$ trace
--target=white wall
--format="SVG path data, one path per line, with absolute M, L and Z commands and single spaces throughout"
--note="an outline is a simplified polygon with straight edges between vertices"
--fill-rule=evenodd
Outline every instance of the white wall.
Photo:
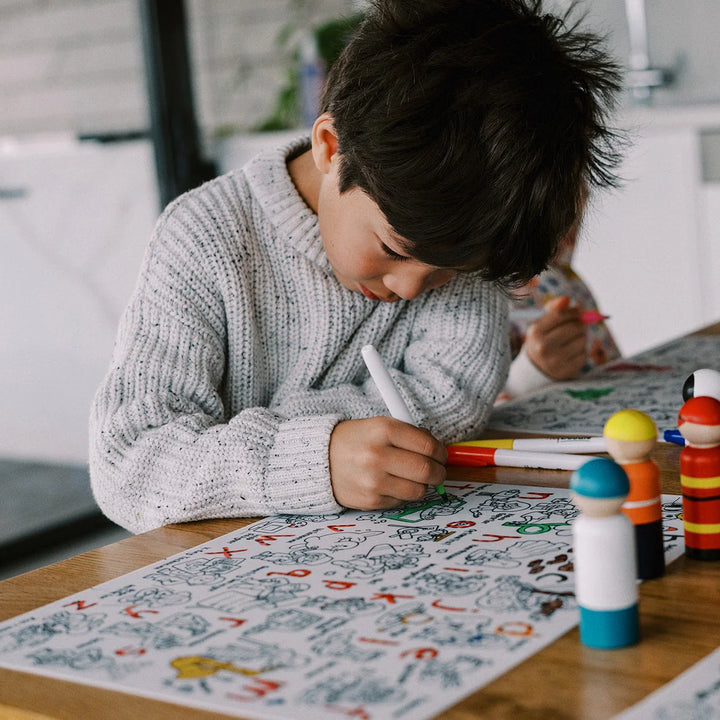
M 76 133 L 145 129 L 148 124 L 147 105 L 143 80 L 140 26 L 135 0 L 1 0 L 0 5 L 0 96 L 3 100 L 0 109 L 0 136 L 65 131 Z
M 287 82 L 291 48 L 279 42 L 280 34 L 288 32 L 292 35 L 323 21 L 352 13 L 355 7 L 351 0 L 190 0 L 187 4 L 195 74 L 196 102 L 200 122 L 207 143 L 211 143 L 218 134 L 243 131 L 256 126 L 271 114 L 278 92 Z
M 142 255 L 157 215 L 157 194 L 151 146 L 146 141 L 107 146 L 56 138 L 0 148 L 0 187 L 6 194 L 0 205 L 0 457 L 27 458 L 83 463 L 87 456 L 87 421 L 91 399 L 108 366 L 119 317 L 133 287 Z
M 720 185 L 708 167 L 712 155 L 701 141 L 702 134 L 720 132 L 720 104 L 691 108 L 657 108 L 625 113 L 620 120 L 631 129 L 634 143 L 620 172 L 626 183 L 621 190 L 597 197 L 587 218 L 576 254 L 575 267 L 592 288 L 603 311 L 611 316 L 609 324 L 623 353 L 629 355 L 720 320 L 720 224 Z
M 648 35 L 650 65 L 671 69 L 675 76 L 675 81 L 667 87 L 653 91 L 653 104 L 662 106 L 671 105 L 720 102 L 720 78 L 716 70 L 720 63 L 720 44 L 717 39 L 720 28 L 720 2 L 716 0 L 645 0 Z M 629 38 L 625 16 L 625 0 L 580 0 L 592 23 L 607 31 L 610 46 L 617 57 L 625 63 L 629 53 Z
M 148 120 L 142 65 L 141 34 L 136 0 L 0 0 L 0 135 L 50 131 L 93 132 L 147 128 Z M 218 131 L 229 128 L 240 130 L 251 128 L 270 113 L 277 92 L 286 80 L 287 59 L 277 41 L 282 31 L 351 12 L 360 4 L 354 0 L 186 0 L 200 123 L 206 141 L 211 142 Z M 720 43 L 716 42 L 720 21 L 719 0 L 646 0 L 651 63 L 675 69 L 678 80 L 672 87 L 654 92 L 657 105 L 720 102 Z M 588 23 L 608 34 L 610 47 L 620 62 L 625 63 L 629 48 L 623 0 L 580 0 L 580 6 L 588 15 Z M 552 0 L 553 5 L 565 7 L 569 0 Z

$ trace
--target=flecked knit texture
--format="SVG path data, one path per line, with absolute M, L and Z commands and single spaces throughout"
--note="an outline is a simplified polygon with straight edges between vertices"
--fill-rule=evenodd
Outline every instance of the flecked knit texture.
M 340 510 L 331 490 L 328 450 L 332 430 L 341 420 L 388 414 L 365 368 L 359 350 L 373 342 L 387 363 L 416 420 L 445 443 L 467 438 L 480 430 L 506 377 L 509 358 L 506 297 L 474 275 L 461 275 L 412 301 L 374 302 L 343 287 L 334 276 L 323 249 L 316 216 L 307 206 L 287 174 L 286 160 L 307 148 L 307 138 L 259 156 L 242 169 L 215 179 L 175 200 L 161 216 L 147 251 L 136 288 L 120 324 L 111 367 L 95 397 L 90 420 L 90 468 L 95 499 L 109 518 L 136 533 L 170 523 L 217 517 L 257 516 L 280 513 L 332 513 Z

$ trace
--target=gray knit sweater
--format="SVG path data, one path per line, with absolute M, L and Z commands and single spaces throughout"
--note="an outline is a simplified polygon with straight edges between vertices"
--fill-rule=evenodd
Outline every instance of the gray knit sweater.
M 360 358 L 362 345 L 373 343 L 386 361 L 415 419 L 445 443 L 467 438 L 481 428 L 506 377 L 509 358 L 506 324 L 507 300 L 490 284 L 464 274 L 410 302 L 378 303 L 345 289 L 334 277 L 322 246 L 317 219 L 298 193 L 287 172 L 286 160 L 307 147 L 304 139 L 283 148 L 259 155 L 241 170 L 217 178 L 173 202 L 161 216 L 145 256 L 138 283 L 120 324 L 110 369 L 96 395 L 90 419 L 90 470 L 95 499 L 109 518 L 136 533 L 170 523 L 217 517 L 257 516 L 280 513 L 331 513 L 341 510 L 331 491 L 328 451 L 330 435 L 340 420 L 388 414 Z

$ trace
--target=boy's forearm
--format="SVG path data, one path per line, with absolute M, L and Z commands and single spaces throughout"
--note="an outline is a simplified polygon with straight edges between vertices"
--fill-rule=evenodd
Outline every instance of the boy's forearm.
M 283 513 L 327 513 L 340 511 L 330 488 L 327 449 L 331 432 L 339 418 L 335 416 L 315 416 L 288 420 L 262 408 L 245 409 L 228 423 L 216 423 L 206 416 L 180 415 L 173 420 L 155 428 L 138 406 L 121 408 L 113 414 L 96 403 L 91 422 L 92 441 L 90 451 L 91 482 L 97 502 L 109 518 L 134 532 L 141 532 L 166 524 L 215 517 L 244 517 Z

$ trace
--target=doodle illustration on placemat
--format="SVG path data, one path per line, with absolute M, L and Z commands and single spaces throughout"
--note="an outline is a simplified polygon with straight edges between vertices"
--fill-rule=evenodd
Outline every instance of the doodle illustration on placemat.
M 352 717 L 373 720 L 432 717 L 550 643 L 577 623 L 570 524 L 577 513 L 567 490 L 488 484 L 448 482 L 446 500 L 433 493 L 399 511 L 357 512 L 323 516 L 280 516 L 268 518 L 159 562 L 0 624 L 0 666 L 234 715 L 262 719 L 328 720 Z M 667 495 L 664 499 L 665 554 L 669 561 L 683 553 L 680 498 Z

